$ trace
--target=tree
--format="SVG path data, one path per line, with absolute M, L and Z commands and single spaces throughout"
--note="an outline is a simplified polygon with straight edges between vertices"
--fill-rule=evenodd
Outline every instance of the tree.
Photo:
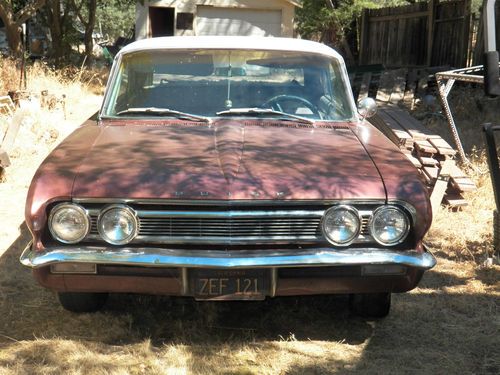
M 5 26 L 7 39 L 8 41 L 9 47 L 12 53 L 17 56 L 21 55 L 22 51 L 22 25 L 34 15 L 38 9 L 39 9 L 45 4 L 46 0 L 35 0 L 27 2 L 26 1 L 0 0 L 0 16 Z
M 110 0 L 108 1 L 99 1 L 97 7 L 97 21 L 101 32 L 112 41 L 119 37 L 123 37 L 128 36 L 129 32 L 133 29 L 135 18 L 135 6 L 137 2 L 136 0 Z
M 50 31 L 50 55 L 54 60 L 56 66 L 59 66 L 71 56 L 72 46 L 80 43 L 80 35 L 76 29 L 74 20 L 76 16 L 72 7 L 72 0 L 47 0 L 47 6 L 41 9 L 40 15 L 46 27 L 48 27 Z
M 81 0 L 78 5 L 76 0 L 72 0 L 72 4 L 78 18 L 84 27 L 84 37 L 85 55 L 89 63 L 91 62 L 93 55 L 93 35 L 96 19 L 97 0 L 86 0 L 88 1 Z

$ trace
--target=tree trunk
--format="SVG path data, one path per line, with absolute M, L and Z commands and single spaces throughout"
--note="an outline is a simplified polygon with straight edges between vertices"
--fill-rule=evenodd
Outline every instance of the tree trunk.
M 21 28 L 16 25 L 18 24 L 14 23 L 9 24 L 5 23 L 6 35 L 9 47 L 12 53 L 16 57 L 20 57 L 22 54 L 22 45 Z
M 51 54 L 55 61 L 56 66 L 60 66 L 62 62 L 64 56 L 67 49 L 65 43 L 63 39 L 64 36 L 63 31 L 63 17 L 61 13 L 61 4 L 60 0 L 50 0 L 48 5 L 49 5 L 47 10 L 48 16 L 48 23 L 50 31 L 52 48 L 51 50 Z
M 0 6 L 0 17 L 4 24 L 7 39 L 9 47 L 14 56 L 19 57 L 22 52 L 22 46 L 21 31 L 19 27 L 16 23 L 14 19 L 14 15 L 12 9 L 6 7 Z
M 87 64 L 91 64 L 93 57 L 93 34 L 96 18 L 96 14 L 97 0 L 89 0 L 88 9 L 88 21 L 85 25 L 85 32 L 84 36 L 85 52 Z
M 37 10 L 43 6 L 46 0 L 35 0 L 25 5 L 21 10 L 16 13 L 14 11 L 11 4 L 6 1 L 0 0 L 0 16 L 5 26 L 7 39 L 8 41 L 9 47 L 14 55 L 18 57 L 22 54 L 22 49 L 21 26 L 24 23 L 35 14 Z

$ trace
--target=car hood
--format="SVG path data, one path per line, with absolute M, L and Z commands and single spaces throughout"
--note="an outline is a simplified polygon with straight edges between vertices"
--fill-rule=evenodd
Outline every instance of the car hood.
M 79 198 L 101 197 L 143 199 L 153 198 L 166 199 L 299 199 L 303 200 L 344 199 L 386 199 L 383 181 L 371 158 L 348 124 L 338 124 L 314 127 L 290 122 L 267 122 L 246 120 L 223 119 L 210 124 L 174 122 L 138 123 L 102 124 L 100 133 L 86 157 L 82 161 L 75 178 L 72 195 Z

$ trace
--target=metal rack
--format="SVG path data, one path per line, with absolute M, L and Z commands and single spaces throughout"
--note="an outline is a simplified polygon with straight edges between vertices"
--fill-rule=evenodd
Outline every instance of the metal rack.
M 482 65 L 473 67 L 457 69 L 436 73 L 436 78 L 438 86 L 440 99 L 442 104 L 449 127 L 452 133 L 457 150 L 460 158 L 463 162 L 467 163 L 469 162 L 465 154 L 451 109 L 448 101 L 448 97 L 456 81 L 471 83 L 484 84 L 484 67 Z

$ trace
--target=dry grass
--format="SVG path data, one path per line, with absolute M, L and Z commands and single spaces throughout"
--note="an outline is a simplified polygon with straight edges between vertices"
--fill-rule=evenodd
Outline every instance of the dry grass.
M 495 204 L 484 145 L 482 124 L 489 122 L 495 122 L 500 123 L 500 98 L 485 98 L 482 87 L 457 83 L 451 92 L 449 98 L 450 104 L 463 146 L 472 165 L 462 165 L 463 170 L 473 179 L 478 187 L 478 191 L 464 194 L 470 205 L 456 212 L 443 206 L 434 217 L 432 227 L 427 236 L 427 243 L 441 255 L 451 259 L 473 261 L 479 264 L 484 261 L 486 257 L 492 255 L 493 243 L 493 212 Z M 431 108 L 424 108 L 420 106 L 414 114 L 424 122 L 426 126 L 444 138 L 453 146 L 454 142 L 448 125 L 438 106 Z
M 9 153 L 12 165 L 6 169 L 0 185 L 0 216 L 1 220 L 0 233 L 0 254 L 13 242 L 18 235 L 18 227 L 23 219 L 24 212 L 23 208 L 27 190 L 32 177 L 38 166 L 53 148 L 87 118 L 98 110 L 101 100 L 101 96 L 94 93 L 102 90 L 101 81 L 95 79 L 89 82 L 89 78 L 98 73 L 94 72 L 81 74 L 85 78 L 83 82 L 78 81 L 76 74 L 71 78 L 66 71 L 56 72 L 42 64 L 38 63 L 27 68 L 27 76 L 28 90 L 31 94 L 31 101 L 25 101 L 22 108 L 18 110 L 12 120 L 7 120 L 0 116 L 0 139 L 2 139 L 9 121 L 15 121 L 21 125 L 13 148 Z M 11 79 L 20 75 L 15 61 L 0 58 L 0 86 L 5 90 L 17 89 L 19 84 L 18 78 Z M 60 104 L 52 111 L 40 110 L 39 95 L 42 90 L 47 90 L 52 94 L 59 98 L 66 94 L 66 117 Z M 0 88 L 0 95 L 6 95 L 5 91 Z
M 441 256 L 461 261 L 468 260 L 479 264 L 492 255 L 493 247 L 493 212 L 495 205 L 491 181 L 489 175 L 486 157 L 483 152 L 479 158 L 473 160 L 473 168 L 464 168 L 476 183 L 478 190 L 474 192 L 464 194 L 470 205 L 458 211 L 453 211 L 443 205 L 433 220 L 432 228 L 427 236 L 427 244 L 432 248 L 437 250 Z
M 0 55 L 0 94 L 5 96 L 8 91 L 15 90 L 19 87 L 20 79 L 20 71 L 18 65 L 19 65 L 15 60 L 8 58 L 2 58 Z
M 24 226 L 12 240 L 0 242 L 0 279 L 0 374 L 316 374 L 496 374 L 500 372 L 500 352 L 498 342 L 500 323 L 498 309 L 500 299 L 499 266 L 485 268 L 480 265 L 483 255 L 492 245 L 492 223 L 493 197 L 488 175 L 476 172 L 472 175 L 480 189 L 469 196 L 470 206 L 459 213 L 442 208 L 436 216 L 427 241 L 440 258 L 438 266 L 426 274 L 419 287 L 408 294 L 394 295 L 391 315 L 383 321 L 369 321 L 348 316 L 346 296 L 275 299 L 259 303 L 195 303 L 189 300 L 137 295 L 112 295 L 103 311 L 95 314 L 73 314 L 62 310 L 52 293 L 34 284 L 29 271 L 19 264 L 18 258 L 30 235 Z M 61 112 L 35 114 L 23 125 L 26 130 L 14 159 L 14 169 L 9 169 L 6 183 L 0 185 L 1 209 L 1 227 L 21 223 L 24 195 L 31 175 L 45 153 L 81 120 L 80 109 L 89 107 L 94 97 L 85 95 L 64 78 L 57 83 L 41 75 L 29 78 L 40 88 L 46 81 L 52 91 L 60 90 L 68 95 L 68 121 L 63 121 Z M 45 143 L 38 137 L 52 127 L 59 132 L 58 138 Z M 485 159 L 480 150 L 475 152 L 474 164 L 478 170 L 486 170 Z M 445 124 L 433 117 L 426 120 L 447 134 Z M 479 144 L 480 131 L 471 131 L 471 144 Z M 471 127 L 476 113 L 466 125 Z M 9 201 L 8 209 L 2 208 Z
M 496 374 L 500 368 L 498 345 L 499 303 L 498 268 L 481 268 L 472 263 L 458 263 L 441 257 L 438 267 L 426 275 L 420 287 L 409 293 L 394 296 L 393 310 L 387 319 L 374 322 L 351 317 L 347 314 L 347 300 L 344 296 L 330 297 L 277 299 L 261 303 L 196 303 L 184 300 L 150 296 L 112 295 L 103 313 L 77 315 L 66 312 L 57 303 L 53 294 L 33 284 L 30 274 L 17 261 L 21 247 L 29 235 L 23 230 L 23 237 L 7 251 L 0 260 L 0 291 L 0 373 L 67 374 L 338 374 L 360 373 L 409 374 L 421 373 L 454 374 Z

